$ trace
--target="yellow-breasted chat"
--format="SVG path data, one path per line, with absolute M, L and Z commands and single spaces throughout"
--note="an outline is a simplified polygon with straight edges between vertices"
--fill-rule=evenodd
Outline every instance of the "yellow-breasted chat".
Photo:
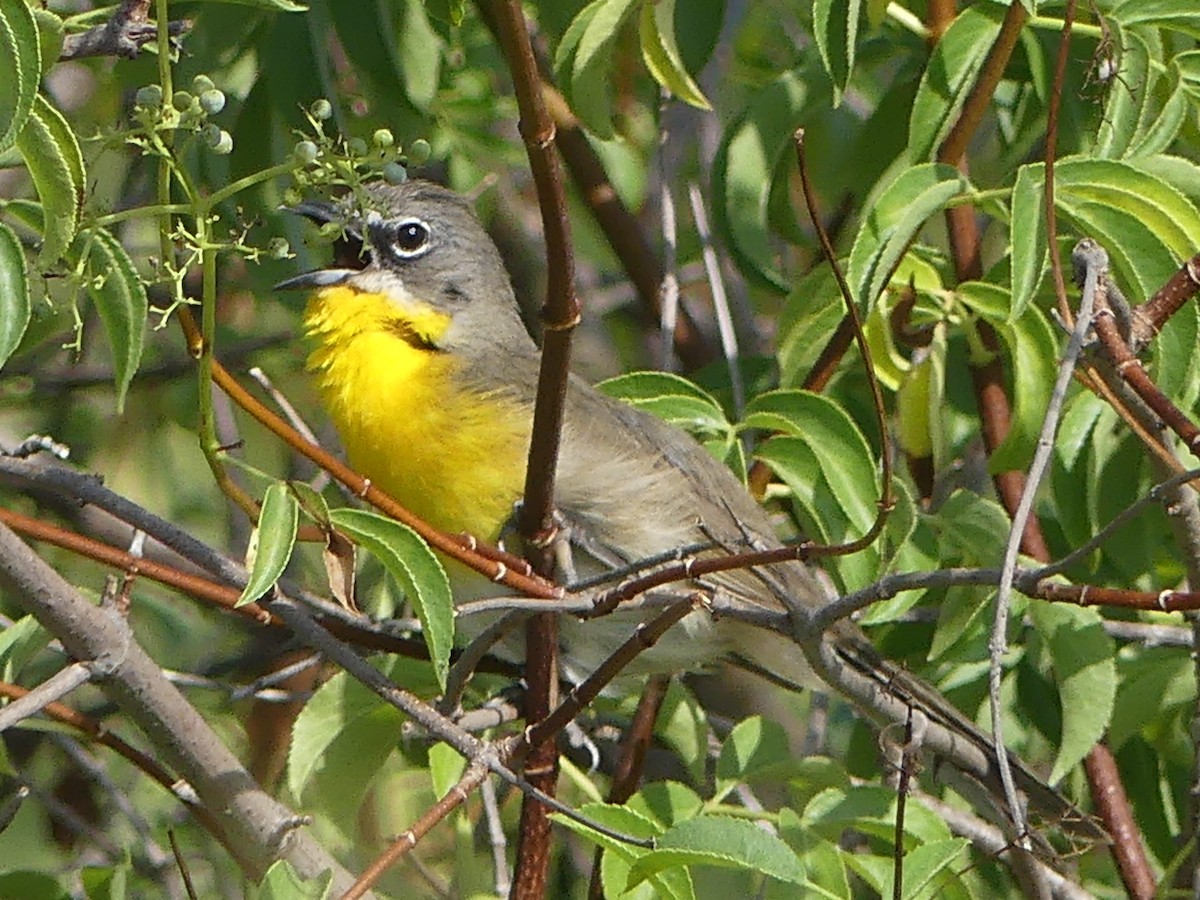
M 314 346 L 308 362 L 321 397 L 357 470 L 430 524 L 449 532 L 469 532 L 484 540 L 496 541 L 522 495 L 539 366 L 539 350 L 526 330 L 500 255 L 465 198 L 432 183 L 415 180 L 396 186 L 377 185 L 339 203 L 307 202 L 297 210 L 320 221 L 340 222 L 346 234 L 334 266 L 294 277 L 278 287 L 311 290 L 303 325 Z M 648 414 L 605 396 L 574 376 L 569 380 L 554 501 L 574 560 L 590 569 L 614 569 L 682 547 L 705 543 L 723 554 L 781 546 L 767 515 L 729 470 L 688 434 Z M 802 647 L 786 637 L 697 610 L 637 659 L 640 671 L 687 671 L 736 653 L 785 678 L 809 685 L 823 683 L 848 695 L 865 714 L 880 721 L 902 721 L 911 707 L 927 721 L 925 747 L 950 758 L 995 794 L 999 784 L 992 740 L 935 690 L 881 657 L 856 626 L 844 621 Z M 831 599 L 819 579 L 801 562 L 709 574 L 692 586 L 721 593 L 750 609 L 812 609 Z M 561 625 L 562 659 L 568 678 L 584 678 L 624 640 L 644 613 L 621 612 L 581 622 L 565 617 Z M 1068 803 L 1014 759 L 1017 782 L 1045 816 L 1092 831 Z

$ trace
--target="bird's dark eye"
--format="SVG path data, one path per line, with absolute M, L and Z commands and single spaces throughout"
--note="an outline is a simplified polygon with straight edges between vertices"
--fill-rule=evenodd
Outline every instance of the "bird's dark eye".
M 400 222 L 395 228 L 392 243 L 397 254 L 404 258 L 412 258 L 420 255 L 428 249 L 430 233 L 427 223 L 417 219 L 408 219 Z

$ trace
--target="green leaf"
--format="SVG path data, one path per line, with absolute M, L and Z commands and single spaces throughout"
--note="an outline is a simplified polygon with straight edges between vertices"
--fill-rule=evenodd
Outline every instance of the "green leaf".
M 20 675 L 25 665 L 39 653 L 50 643 L 52 637 L 32 615 L 27 615 L 0 631 L 0 680 L 12 682 Z
M 705 711 L 691 691 L 677 680 L 672 679 L 655 723 L 655 734 L 674 749 L 682 762 L 697 781 L 703 780 L 707 758 L 708 724 Z
M 804 825 L 836 840 L 847 828 L 890 841 L 894 839 L 897 807 L 895 792 L 882 786 L 862 785 L 851 789 L 829 788 L 815 795 L 806 806 L 801 817 Z M 939 841 L 951 838 L 948 827 L 943 820 L 918 802 L 909 800 L 903 822 L 906 845 Z
M 563 40 L 556 66 L 559 71 L 559 84 L 570 84 L 565 94 L 573 109 L 589 130 L 602 140 L 613 138 L 612 71 L 617 41 L 623 25 L 637 8 L 637 0 L 596 0 L 576 16 Z
M 140 364 L 143 351 L 145 328 L 149 312 L 149 305 L 145 287 L 125 249 L 113 234 L 106 229 L 97 227 L 78 236 L 71 248 L 69 255 L 73 261 L 86 254 L 86 290 L 101 320 L 111 349 L 114 366 L 117 411 L 123 411 L 128 388 Z
M 969 182 L 956 168 L 943 164 L 929 163 L 908 168 L 881 193 L 854 242 L 847 269 L 847 279 L 854 297 L 861 310 L 868 311 L 891 279 L 911 243 L 929 218 L 944 209 L 950 200 L 971 189 Z
M 1009 321 L 1019 319 L 1031 302 L 1048 264 L 1048 249 L 1046 235 L 1044 180 L 1028 166 L 1022 166 L 1018 171 L 1012 195 L 1009 229 L 1012 262 L 1011 267 L 1011 300 L 1008 316 Z
M 973 4 L 958 15 L 937 43 L 922 79 L 913 105 L 910 119 L 908 157 L 912 163 L 927 161 L 948 135 L 960 113 L 1000 29 L 1005 10 L 999 4 Z
M 747 820 L 716 816 L 701 816 L 681 823 L 669 829 L 658 838 L 657 848 L 642 855 L 631 868 L 629 883 L 631 887 L 662 870 L 682 865 L 710 865 L 719 867 L 748 869 L 788 883 L 799 884 L 804 883 L 804 870 L 793 851 L 781 840 Z
M 772 184 L 786 152 L 790 148 L 795 129 L 802 121 L 809 96 L 806 80 L 800 71 L 789 71 L 757 90 L 748 108 L 726 130 L 713 163 L 712 190 L 715 225 L 743 271 L 766 287 L 784 293 L 789 289 L 788 279 L 780 270 L 769 223 L 769 204 Z
M 1163 157 L 1164 174 L 1159 176 L 1155 160 L 1139 160 L 1137 165 L 1119 161 L 1071 157 L 1061 160 L 1055 167 L 1057 209 L 1079 233 L 1093 237 L 1108 250 L 1115 273 L 1131 303 L 1140 303 L 1153 294 L 1200 245 L 1200 212 L 1192 201 L 1171 182 L 1169 175 L 1180 174 L 1181 168 Z M 1029 166 L 1035 177 L 1041 178 L 1041 164 Z
M 436 95 L 440 79 L 444 42 L 431 25 L 424 3 L 419 0 L 402 0 L 399 21 L 395 33 L 398 44 L 396 56 L 398 64 L 403 75 L 408 97 L 417 108 L 423 111 L 428 110 Z
M 33 13 L 26 0 L 0 0 L 0 152 L 12 146 L 24 127 L 33 107 L 41 72 L 41 56 L 37 27 Z
M 444 798 L 461 779 L 466 767 L 466 759 L 449 745 L 439 741 L 430 746 L 428 751 L 429 769 L 434 795 L 439 799 Z
M 16 141 L 16 145 L 31 175 L 43 208 L 43 242 L 38 261 L 39 266 L 46 268 L 58 261 L 67 250 L 75 234 L 84 181 L 82 157 L 74 134 L 61 115 L 39 93 Z
M 693 818 L 701 813 L 704 807 L 704 800 L 688 786 L 677 781 L 667 780 L 653 782 L 644 786 L 627 801 L 626 806 L 651 818 L 664 829 L 685 820 Z
M 331 896 L 332 872 L 327 870 L 312 879 L 304 879 L 296 872 L 287 861 L 281 859 L 273 863 L 257 885 L 247 884 L 246 900 L 324 900 Z
M 17 235 L 6 225 L 0 222 L 0 369 L 19 345 L 31 319 L 32 307 L 29 285 L 25 270 L 25 257 Z
M 1080 762 L 1105 733 L 1112 717 L 1117 683 L 1114 641 L 1105 633 L 1103 619 L 1096 609 L 1034 600 L 1029 604 L 1028 611 L 1037 630 L 1048 645 L 1060 698 L 1063 718 L 1062 733 L 1053 769 L 1048 780 L 1052 784 L 1057 782 Z
M 934 885 L 947 868 L 956 863 L 964 863 L 968 861 L 965 857 L 965 852 L 970 846 L 970 841 L 965 838 L 950 838 L 945 840 L 923 844 L 907 852 L 904 857 L 901 891 L 901 896 L 907 900 L 921 896 L 943 896 L 941 892 L 929 894 L 926 889 Z M 884 896 L 891 896 L 891 890 L 884 890 Z M 948 876 L 957 879 L 956 874 Z
M 1124 0 L 1113 7 L 1107 17 L 1112 21 L 1126 26 L 1139 25 L 1151 25 L 1179 31 L 1195 38 L 1200 38 L 1200 23 L 1197 19 L 1195 5 L 1188 0 Z
M 834 107 L 838 106 L 853 73 L 862 0 L 849 0 L 843 3 L 832 0 L 815 0 L 813 7 L 813 32 L 822 61 L 834 87 Z
M 275 585 L 290 559 L 295 542 L 298 524 L 299 508 L 295 496 L 290 492 L 286 483 L 277 482 L 270 485 L 265 491 L 256 527 L 252 533 L 247 554 L 247 565 L 251 573 L 237 603 L 238 607 L 259 600 Z
M 815 455 L 825 479 L 851 525 L 862 533 L 870 527 L 875 518 L 879 493 L 875 461 L 866 440 L 846 411 L 828 398 L 807 391 L 779 390 L 758 396 L 748 404 L 740 429 L 761 429 L 780 432 L 805 443 Z
M 775 777 L 783 771 L 794 768 L 794 760 L 786 734 L 780 723 L 758 716 L 752 716 L 737 723 L 723 744 L 716 765 L 716 784 L 713 802 L 719 802 L 739 784 L 769 775 Z
M 1119 62 L 1120 76 L 1112 79 L 1108 86 L 1103 115 L 1097 131 L 1095 152 L 1098 157 L 1119 158 L 1125 155 L 1134 138 L 1142 113 L 1153 100 L 1155 83 L 1159 77 L 1160 66 L 1157 59 L 1151 64 L 1151 57 L 1162 53 L 1161 41 L 1151 29 L 1129 30 L 1117 23 L 1113 23 L 1113 38 L 1120 50 Z M 1147 42 L 1146 37 L 1152 37 L 1157 45 L 1158 54 L 1153 53 Z
M 639 23 L 639 38 L 644 62 L 654 79 L 676 97 L 694 107 L 706 110 L 711 109 L 711 105 L 684 65 L 675 36 L 676 0 L 658 0 L 658 2 L 646 3 L 642 6 Z
M 312 790 L 323 808 L 348 814 L 350 823 L 354 821 L 365 791 L 400 738 L 403 716 L 396 708 L 384 702 L 369 689 L 342 671 L 318 688 L 296 719 L 288 760 L 288 788 L 296 798 L 306 799 Z M 381 661 L 376 664 L 385 675 L 390 675 L 390 662 Z
M 992 473 L 1025 468 L 1031 460 L 1039 437 L 1057 371 L 1059 347 L 1056 333 L 1047 316 L 1037 307 L 1027 306 L 1020 318 L 1010 318 L 1011 302 L 1009 293 L 1001 287 L 981 282 L 965 282 L 959 286 L 959 295 L 966 306 L 990 322 L 1000 335 L 1011 357 L 1010 370 L 1013 374 L 1013 416 L 1009 433 L 988 459 L 988 470 Z
M 626 892 L 631 864 L 649 851 L 608 836 L 591 828 L 585 823 L 558 813 L 550 813 L 551 819 L 596 844 L 604 849 L 601 874 L 606 896 L 626 900 L 639 899 L 644 895 Z M 644 839 L 656 838 L 662 830 L 654 821 L 630 807 L 598 803 L 589 803 L 579 807 L 579 812 L 590 820 L 622 833 Z M 694 900 L 695 894 L 690 874 L 685 869 L 671 869 L 654 874 L 648 881 L 653 891 L 649 896 L 671 900 Z
M 631 372 L 600 382 L 595 387 L 608 396 L 652 413 L 665 420 L 695 433 L 724 435 L 730 432 L 731 426 L 717 400 L 687 379 L 667 372 Z
M 940 554 L 947 562 L 985 567 L 998 565 L 1002 559 L 1011 524 L 1006 512 L 998 503 L 967 490 L 959 490 L 954 492 L 928 520 L 943 543 L 943 548 Z
M 372 553 L 401 586 L 412 605 L 422 625 L 423 634 L 439 685 L 444 688 L 453 644 L 454 628 L 453 600 L 447 576 L 441 563 L 417 533 L 407 526 L 389 518 L 366 511 L 341 508 L 330 512 L 334 526 Z
M 39 47 L 41 62 L 41 73 L 43 77 L 57 62 L 62 50 L 65 32 L 63 20 L 60 16 L 49 10 L 34 6 L 33 11 L 38 31 Z

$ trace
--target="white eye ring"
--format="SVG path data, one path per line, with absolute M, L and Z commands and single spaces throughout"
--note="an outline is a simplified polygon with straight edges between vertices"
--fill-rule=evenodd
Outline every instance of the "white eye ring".
M 407 218 L 397 223 L 392 230 L 393 235 L 392 248 L 398 257 L 408 259 L 419 257 L 430 249 L 430 228 L 426 222 L 418 218 Z

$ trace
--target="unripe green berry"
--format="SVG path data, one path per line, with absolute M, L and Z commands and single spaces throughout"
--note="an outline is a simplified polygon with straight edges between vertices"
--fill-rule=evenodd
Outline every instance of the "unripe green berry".
M 337 222 L 326 222 L 320 226 L 318 233 L 322 236 L 328 238 L 336 238 L 341 236 L 344 230 L 344 225 Z
M 172 105 L 178 112 L 184 112 L 191 108 L 193 99 L 193 95 L 187 91 L 179 90 L 174 93 L 172 99 Z
M 213 152 L 219 155 L 227 155 L 232 152 L 233 146 L 233 140 L 231 135 L 225 130 L 221 130 L 219 139 L 216 144 L 212 148 Z
M 299 163 L 307 165 L 313 162 L 317 159 L 319 152 L 317 145 L 311 141 L 305 140 L 297 143 L 293 149 L 293 154 L 295 158 Z
M 394 143 L 394 137 L 391 131 L 385 128 L 382 128 L 375 131 L 372 137 L 372 141 L 375 146 L 379 148 L 386 149 L 392 147 Z
M 290 247 L 287 240 L 281 237 L 275 237 L 270 240 L 267 247 L 267 252 L 270 257 L 274 259 L 283 259 L 287 257 L 290 251 Z
M 351 154 L 357 156 L 365 156 L 368 152 L 368 148 L 366 142 L 360 138 L 352 138 L 348 143 L 348 149 Z
M 429 142 L 423 139 L 416 139 L 408 148 L 407 156 L 411 165 L 422 165 L 430 158 L 432 150 Z
M 135 95 L 135 102 L 140 106 L 148 108 L 155 108 L 161 105 L 163 98 L 162 88 L 157 84 L 149 84 L 138 89 Z
M 329 101 L 323 98 L 315 101 L 310 108 L 310 112 L 313 118 L 317 120 L 327 120 L 332 116 L 333 110 Z
M 389 184 L 396 185 L 404 183 L 407 179 L 407 171 L 401 164 L 394 162 L 390 162 L 383 167 L 382 172 L 384 178 Z
M 226 102 L 226 97 L 224 93 L 218 89 L 212 88 L 198 95 L 201 108 L 210 115 L 214 115 L 219 113 L 224 109 Z
M 215 88 L 214 82 L 207 75 L 201 74 L 194 77 L 192 84 L 192 89 L 195 94 L 200 95 Z

